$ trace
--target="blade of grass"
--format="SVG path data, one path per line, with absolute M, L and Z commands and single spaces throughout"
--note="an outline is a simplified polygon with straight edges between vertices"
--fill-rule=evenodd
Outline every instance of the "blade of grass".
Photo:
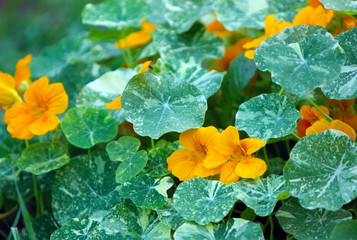
M 14 238 L 14 240 L 20 240 L 19 232 L 18 231 L 17 227 L 11 227 L 11 233 L 13 234 Z

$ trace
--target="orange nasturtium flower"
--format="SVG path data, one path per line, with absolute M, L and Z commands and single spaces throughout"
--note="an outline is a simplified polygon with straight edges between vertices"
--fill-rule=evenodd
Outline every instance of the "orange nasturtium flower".
M 322 3 L 318 0 L 308 0 L 310 6 L 312 6 L 314 8 L 318 8 L 320 6 L 324 7 Z M 326 10 L 327 18 L 327 23 L 329 23 L 333 17 L 334 15 L 334 11 L 330 9 L 324 9 Z
M 327 99 L 328 103 L 333 106 L 337 107 L 337 109 L 333 109 L 332 112 L 332 118 L 340 120 L 346 123 L 351 126 L 354 130 L 357 130 L 357 114 L 356 114 L 353 106 L 355 102 L 356 99 L 343 100 L 339 100 Z
M 59 119 L 56 115 L 64 112 L 68 106 L 68 96 L 66 93 L 62 83 L 49 84 L 49 81 L 47 77 L 41 77 L 41 78 L 32 83 L 28 89 L 24 94 L 24 102 L 17 102 L 6 110 L 4 118 L 7 125 L 7 129 L 11 134 L 13 138 L 26 139 L 30 139 L 35 135 L 41 135 L 45 134 L 49 131 L 55 129 L 59 123 Z
M 212 126 L 208 127 L 202 127 L 198 129 L 191 129 L 187 130 L 180 134 L 179 140 L 182 145 L 185 149 L 176 150 L 171 156 L 167 158 L 168 170 L 171 172 L 182 181 L 185 181 L 197 177 L 207 177 L 213 175 L 219 174 L 219 168 L 215 168 L 209 169 L 204 166 L 203 163 L 208 154 L 209 151 L 216 151 L 220 141 L 219 134 L 218 130 Z
M 315 122 L 321 120 L 325 120 L 326 118 L 323 114 L 318 111 L 315 107 L 310 107 L 306 105 L 304 105 L 300 110 L 301 115 L 303 116 L 297 123 L 297 131 L 300 137 L 304 137 L 306 134 L 306 130 Z M 327 115 L 329 115 L 329 110 L 325 107 L 321 105 L 318 107 Z
M 242 48 L 249 49 L 256 48 L 265 40 L 269 37 L 270 37 L 278 33 L 285 28 L 290 27 L 292 23 L 288 22 L 282 22 L 282 18 L 277 21 L 275 21 L 275 16 L 272 14 L 266 17 L 265 22 L 265 34 L 262 36 L 258 38 L 244 44 Z M 249 50 L 245 52 L 245 56 L 250 59 L 254 59 L 254 56 L 255 50 Z
M 339 120 L 334 120 L 330 122 L 329 122 L 326 120 L 319 120 L 312 124 L 313 125 L 306 130 L 306 135 L 309 135 L 315 133 L 321 132 L 330 129 L 335 129 L 345 133 L 347 135 L 351 138 L 351 139 L 356 140 L 356 133 L 352 127 L 345 123 Z
M 106 104 L 106 109 L 113 110 L 122 109 L 121 102 L 121 96 L 119 96 L 111 102 Z M 142 66 L 140 70 L 139 70 L 137 74 L 144 72 L 147 72 L 150 66 L 151 62 L 152 61 L 146 61 Z
M 259 158 L 255 158 L 252 154 L 257 151 L 265 145 L 265 141 L 261 139 L 251 138 L 240 140 L 238 131 L 236 127 L 230 126 L 222 132 L 220 136 L 221 138 L 221 143 L 217 150 L 209 153 L 209 156 L 204 161 L 204 166 L 208 168 L 214 168 L 221 167 L 220 176 L 220 181 L 226 184 L 229 184 L 237 181 L 241 177 L 254 179 L 264 174 L 267 168 L 266 162 Z
M 225 37 L 233 34 L 233 32 L 226 29 L 222 23 L 218 20 L 216 19 L 209 24 L 205 26 L 206 30 L 212 33 L 221 38 L 223 38 Z
M 316 7 L 316 8 L 309 6 L 302 8 L 298 14 L 295 17 L 293 21 L 293 25 L 307 24 L 320 26 L 322 27 L 326 27 L 329 22 L 328 19 L 327 13 L 323 6 L 319 5 L 321 6 Z
M 115 46 L 120 48 L 123 49 L 138 47 L 146 44 L 151 41 L 152 37 L 150 33 L 156 29 L 156 25 L 151 24 L 149 23 L 144 19 L 143 18 L 142 23 L 141 30 L 130 34 L 126 37 L 122 39 L 121 39 L 115 43 Z
M 14 77 L 7 73 L 0 72 L 0 107 L 6 108 L 15 102 L 22 101 L 21 97 L 31 83 L 30 78 L 31 73 L 28 65 L 31 61 L 32 55 L 30 54 L 25 57 L 17 62 L 15 75 Z

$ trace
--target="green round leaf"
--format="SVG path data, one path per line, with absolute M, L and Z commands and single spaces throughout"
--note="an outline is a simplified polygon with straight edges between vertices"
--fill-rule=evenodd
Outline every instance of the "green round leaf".
M 156 29 L 153 33 L 153 39 L 155 46 L 158 50 L 162 59 L 171 65 L 175 65 L 178 60 L 185 61 L 189 61 L 192 57 L 196 63 L 201 63 L 203 59 L 214 59 L 222 57 L 224 54 L 224 46 L 222 40 L 213 34 L 205 30 L 205 28 L 200 25 L 194 25 L 192 29 L 186 33 L 180 34 L 171 29 L 161 27 Z
M 284 29 L 280 32 L 261 43 L 257 49 L 255 55 L 255 60 L 258 68 L 263 71 L 269 70 L 272 75 L 272 81 L 282 86 L 288 92 L 303 97 L 317 87 L 323 84 L 330 84 L 340 73 L 346 58 L 343 50 L 331 34 L 327 33 L 325 29 L 321 27 L 310 25 L 299 25 Z
M 277 138 L 286 136 L 295 130 L 297 121 L 301 116 L 289 99 L 285 96 L 280 96 L 277 94 L 262 94 L 249 100 L 241 105 L 240 104 L 239 110 L 236 115 L 236 121 L 235 126 L 240 130 L 246 131 L 250 137 L 262 139 L 266 141 L 270 138 Z
M 174 236 L 175 240 L 188 240 L 186 239 L 195 240 L 199 240 L 203 239 L 210 240 L 231 240 L 235 239 L 256 240 L 263 240 L 264 236 L 261 228 L 259 224 L 247 221 L 243 219 L 233 218 L 228 221 L 228 222 L 220 224 L 209 224 L 205 226 L 201 226 L 193 223 L 185 223 L 176 230 Z
M 99 222 L 88 219 L 85 219 L 81 220 L 77 218 L 75 218 L 71 220 L 65 225 L 59 229 L 58 229 L 51 234 L 50 240 L 70 240 L 74 239 L 89 240 L 89 239 L 94 240 L 94 239 L 90 237 L 90 233 L 95 229 Z M 101 238 L 104 239 L 106 238 Z
M 273 212 L 279 194 L 285 191 L 285 187 L 284 183 L 283 176 L 278 176 L 273 174 L 264 179 L 257 178 L 253 180 L 251 179 L 246 179 L 240 180 L 236 183 L 232 184 L 235 191 L 236 197 L 240 200 L 246 205 L 254 210 L 257 215 L 262 217 L 267 216 Z
M 179 33 L 183 33 L 190 29 L 193 24 L 202 17 L 209 13 L 213 12 L 212 0 L 187 0 L 183 1 L 179 0 L 155 0 L 156 7 L 159 7 L 165 19 L 173 29 Z
M 172 154 L 173 150 L 170 149 L 171 143 L 167 142 L 164 140 L 160 140 L 153 149 L 148 150 L 148 162 L 144 170 L 148 173 L 147 174 L 153 177 L 163 177 L 170 174 L 170 171 L 167 170 L 168 166 L 166 159 Z
M 46 173 L 59 168 L 63 166 L 68 163 L 70 159 L 67 153 L 66 147 L 60 143 L 50 143 L 38 143 L 32 144 L 27 148 L 23 152 L 17 163 L 17 165 L 21 170 L 25 171 L 30 172 L 36 175 Z
M 153 74 L 144 72 L 135 76 L 130 80 L 125 89 L 122 96 L 122 106 L 126 113 L 126 119 L 134 124 L 134 129 L 140 136 L 149 136 L 155 139 L 159 138 L 163 134 L 172 131 L 182 132 L 191 128 L 198 128 L 202 126 L 207 108 L 207 103 L 205 98 L 199 90 L 193 85 L 186 83 L 177 83 L 165 78 L 161 79 Z
M 9 180 L 10 180 L 16 177 L 20 171 L 17 166 L 17 160 L 9 157 L 5 157 L 7 158 L 0 158 L 0 181 Z
M 201 91 L 203 95 L 207 98 L 211 96 L 219 89 L 223 79 L 224 74 L 217 72 L 213 70 L 208 71 L 200 66 L 202 65 L 198 63 L 191 57 L 189 62 L 180 60 L 171 66 L 167 64 L 160 59 L 159 59 L 158 63 L 163 66 L 160 67 L 162 71 L 161 74 L 162 78 L 174 79 L 175 81 L 184 83 L 186 82 L 191 83 L 197 87 Z
M 131 26 L 141 26 L 141 19 L 146 18 L 151 15 L 151 10 L 147 3 L 143 0 L 120 1 L 114 0 L 107 0 L 98 4 L 92 4 L 90 3 L 85 6 L 82 15 L 82 22 L 87 25 L 110 28 L 116 28 L 117 30 L 121 30 L 127 28 Z
M 138 152 L 128 160 L 122 162 L 117 169 L 115 178 L 116 182 L 120 183 L 124 183 L 129 181 L 137 175 L 142 170 L 143 170 L 146 165 L 148 158 L 146 151 L 143 150 Z
M 287 191 L 293 196 L 299 198 L 301 206 L 308 209 L 313 209 L 321 207 L 333 211 L 340 209 L 345 204 L 349 202 L 357 197 L 357 176 L 356 172 L 357 164 L 357 146 L 355 142 L 342 132 L 335 130 L 328 130 L 326 131 L 309 135 L 302 138 L 295 146 L 290 153 L 290 158 L 284 168 L 284 177 Z
M 73 108 L 68 111 L 65 117 L 62 122 L 62 129 L 68 141 L 75 146 L 81 148 L 89 148 L 93 146 L 97 143 L 109 141 L 115 137 L 117 132 L 117 123 L 115 119 L 111 117 L 107 111 L 103 109 L 85 108 Z
M 125 182 L 120 190 L 120 193 L 123 198 L 129 198 L 138 206 L 145 207 L 151 209 L 157 209 L 163 207 L 166 203 L 168 198 L 166 193 L 169 188 L 173 185 L 173 180 L 169 177 L 165 177 L 162 179 L 158 179 L 150 177 L 146 175 L 141 175 L 128 182 Z
M 338 11 L 357 11 L 357 5 L 355 0 L 321 0 L 321 1 L 326 9 L 332 9 Z
M 157 212 L 160 219 L 165 225 L 171 227 L 169 228 L 175 231 L 176 231 L 178 227 L 179 227 L 187 221 L 180 215 L 178 213 L 174 207 L 171 199 L 168 199 L 168 201 L 166 205 L 163 208 L 154 210 Z
M 234 193 L 233 187 L 230 185 L 226 185 L 218 181 L 211 181 L 200 178 L 195 178 L 181 183 L 177 188 L 174 194 L 173 199 L 174 206 L 178 213 L 187 220 L 196 222 L 201 225 L 205 225 L 211 222 L 219 222 L 227 215 L 237 199 Z
M 335 99 L 351 99 L 357 97 L 357 56 L 357 28 L 353 28 L 340 34 L 336 37 L 340 45 L 345 51 L 347 58 L 345 64 L 342 68 L 340 75 L 329 84 L 327 85 L 322 85 L 321 89 L 328 98 Z
M 235 30 L 240 29 L 244 27 L 251 28 L 257 28 L 259 29 L 264 28 L 265 12 L 268 6 L 267 0 L 242 0 L 238 1 L 230 0 L 226 0 L 224 1 L 215 1 L 214 7 L 217 14 L 218 20 L 223 23 L 225 27 L 229 30 Z
M 106 150 L 108 154 L 111 161 L 118 161 L 122 162 L 130 160 L 136 154 L 140 147 L 140 140 L 134 137 L 130 136 L 122 136 L 124 137 L 120 137 L 117 141 L 113 141 L 109 143 L 106 147 Z
M 343 221 L 337 224 L 332 231 L 329 239 L 332 240 L 342 240 L 340 239 L 347 240 L 353 240 L 357 239 L 357 220 L 346 220 L 348 221 Z
M 329 239 L 330 234 L 337 223 L 348 220 L 352 218 L 351 213 L 348 212 L 342 209 L 340 209 L 334 212 L 328 211 L 322 208 L 313 210 L 309 210 L 302 208 L 299 204 L 297 199 L 293 198 L 285 203 L 276 213 L 276 218 L 278 219 L 281 226 L 286 232 L 292 234 L 298 240 L 304 240 L 313 239 L 320 240 Z
M 108 157 L 105 153 L 97 152 L 90 155 L 84 155 L 78 156 L 72 159 L 69 164 L 57 171 L 52 187 L 52 207 L 54 215 L 58 222 L 62 225 L 64 224 L 74 217 L 81 217 L 90 216 L 94 214 L 99 215 L 107 213 L 115 204 L 121 202 L 118 191 L 116 188 L 119 185 L 114 182 L 115 171 L 118 167 L 118 163 L 110 161 Z

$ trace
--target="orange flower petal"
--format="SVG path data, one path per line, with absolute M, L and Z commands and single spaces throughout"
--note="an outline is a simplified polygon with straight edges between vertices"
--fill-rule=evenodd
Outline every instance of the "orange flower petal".
M 34 136 L 29 129 L 31 124 L 36 120 L 35 116 L 33 115 L 33 111 L 31 107 L 27 104 L 22 102 L 18 102 L 14 104 L 10 107 L 11 108 L 6 109 L 4 119 L 5 123 L 8 124 L 7 128 L 8 132 L 12 135 L 13 138 L 26 139 L 30 139 Z
M 351 139 L 356 140 L 356 133 L 354 129 L 349 125 L 339 120 L 335 120 L 329 123 L 329 127 L 332 129 L 335 129 L 343 132 L 348 135 Z
M 44 103 L 43 94 L 46 90 L 49 84 L 49 79 L 46 77 L 41 77 L 41 78 L 37 80 L 33 83 L 30 86 L 24 94 L 24 99 L 26 103 L 33 107 L 39 107 L 43 106 Z
M 247 158 L 239 162 L 238 163 L 236 169 L 235 169 L 238 176 L 245 178 L 250 178 L 254 179 L 264 174 L 267 168 L 266 162 L 261 159 L 253 157 L 247 157 Z
M 142 66 L 140 70 L 139 70 L 137 74 L 139 74 L 143 72 L 147 72 L 151 63 L 151 61 L 146 61 Z
M 177 177 L 182 181 L 185 181 L 191 179 L 195 177 L 194 172 L 195 168 L 197 164 L 195 161 L 191 161 L 187 150 L 178 150 L 174 152 L 173 152 L 170 157 L 167 158 L 168 168 L 169 172 L 170 171 Z
M 324 119 L 326 119 L 326 117 L 321 114 L 315 107 L 310 107 L 306 105 L 304 105 L 300 110 L 300 112 L 303 117 L 302 119 L 304 119 L 308 121 L 312 124 L 316 121 Z M 329 110 L 324 106 L 320 105 L 319 108 L 327 115 L 329 115 Z
M 293 25 L 306 24 L 316 25 L 319 26 L 326 27 L 328 22 L 327 20 L 327 16 L 326 11 L 323 7 L 324 6 L 319 6 L 316 8 L 310 7 L 312 6 L 308 6 L 306 7 L 301 9 L 300 11 L 295 17 L 293 21 Z
M 304 119 L 300 119 L 297 123 L 297 128 L 296 128 L 298 133 L 300 137 L 304 137 L 306 135 L 306 131 L 311 125 L 311 124 L 308 120 Z
M 179 140 L 183 147 L 184 147 L 189 150 L 194 151 L 196 151 L 207 154 L 208 149 L 212 149 L 216 147 L 220 144 L 219 132 L 218 131 L 215 127 L 211 126 L 207 127 L 202 127 L 198 129 L 191 129 L 187 130 L 180 134 Z
M 236 151 L 237 147 L 239 147 L 240 141 L 239 137 L 239 133 L 236 127 L 230 126 L 229 126 L 221 133 L 222 145 L 218 151 L 224 155 L 230 156 L 231 155 Z
M 31 72 L 29 66 L 28 66 L 31 61 L 33 55 L 29 54 L 28 55 L 18 61 L 16 65 L 15 80 L 16 78 L 16 89 L 18 89 L 21 83 L 21 82 L 25 81 L 29 85 L 31 84 L 30 75 L 31 77 Z
M 254 59 L 255 50 L 248 50 L 246 51 L 244 56 L 249 59 Z
M 307 128 L 306 131 L 306 135 L 308 135 L 324 131 L 325 130 L 329 129 L 329 122 L 328 124 L 327 120 L 322 119 L 322 120 L 317 121 L 312 124 L 311 127 Z
M 247 138 L 240 141 L 240 146 L 243 148 L 246 153 L 246 154 L 250 155 L 254 153 L 264 146 L 265 145 L 265 141 L 261 139 L 251 138 Z
M 228 185 L 229 184 L 235 182 L 237 182 L 239 178 L 239 174 L 238 176 L 235 170 L 237 165 L 237 163 L 232 161 L 230 162 L 228 162 L 222 165 L 220 173 L 220 181 L 223 183 Z
M 121 96 L 119 96 L 119 97 L 113 100 L 112 102 L 108 103 L 107 102 L 106 109 L 113 110 L 122 109 L 121 100 Z
M 228 161 L 229 157 L 227 156 L 214 151 L 208 151 L 207 157 L 203 160 L 203 163 L 205 167 L 210 169 L 219 167 L 220 166 Z
M 6 73 L 0 72 L 0 107 L 6 107 L 12 104 L 16 101 L 22 101 L 21 97 L 18 94 L 15 88 L 15 80 L 11 75 Z
M 195 177 L 202 177 L 202 178 L 218 174 L 220 172 L 220 168 L 209 169 L 205 167 L 204 168 L 203 162 L 197 162 L 197 165 L 195 166 L 194 173 Z
M 206 30 L 216 35 L 217 36 L 222 38 L 233 34 L 233 32 L 227 30 L 221 22 L 216 19 L 209 24 L 205 26 Z
M 39 117 L 37 117 L 35 121 L 31 124 L 29 130 L 35 135 L 43 135 L 50 131 L 55 129 L 58 126 L 59 122 L 59 118 L 55 115 L 48 112 Z
M 68 96 L 64 88 L 62 83 L 54 83 L 47 86 L 44 93 L 43 94 L 43 100 L 48 106 L 48 111 L 49 111 L 54 114 L 61 114 L 67 110 L 68 106 Z

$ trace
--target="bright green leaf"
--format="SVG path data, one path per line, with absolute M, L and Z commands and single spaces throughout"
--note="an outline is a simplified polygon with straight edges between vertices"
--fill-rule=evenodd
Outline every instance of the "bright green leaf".
M 166 203 L 168 199 L 166 191 L 173 185 L 173 180 L 169 177 L 165 177 L 162 179 L 153 178 L 149 176 L 145 175 L 140 176 L 135 178 L 128 182 L 125 182 L 120 190 L 120 193 L 123 198 L 129 198 L 138 206 L 145 207 L 151 209 L 157 209 L 163 207 Z
M 111 117 L 107 111 L 103 109 L 85 108 L 73 108 L 68 111 L 65 117 L 62 122 L 61 126 L 64 133 L 68 141 L 75 146 L 81 148 L 89 148 L 93 146 L 97 143 L 109 141 L 115 137 L 117 132 L 117 123 L 115 119 Z
M 323 84 L 330 84 L 341 73 L 341 68 L 345 62 L 345 56 L 344 51 L 332 35 L 323 28 L 318 26 L 308 25 L 299 25 L 284 29 L 280 32 L 261 43 L 257 49 L 255 55 L 255 60 L 258 68 L 263 71 L 269 70 L 272 75 L 272 81 L 282 86 L 287 92 L 295 94 L 303 98 L 314 89 Z
M 323 208 L 333 211 L 340 209 L 343 205 L 351 201 L 357 197 L 357 176 L 356 172 L 357 164 L 357 146 L 355 142 L 342 132 L 335 130 L 329 130 L 309 135 L 302 138 L 295 146 L 290 153 L 290 158 L 284 168 L 284 177 L 287 191 L 293 196 L 299 198 L 301 206 L 308 209 Z
M 327 85 L 322 85 L 321 89 L 328 98 L 335 99 L 351 99 L 357 97 L 357 35 L 357 28 L 353 28 L 338 35 L 336 38 L 340 45 L 345 51 L 347 58 L 345 64 L 342 68 L 340 75 L 329 84 Z
M 256 240 L 263 240 L 264 238 L 262 230 L 259 224 L 247 221 L 243 219 L 237 218 L 232 218 L 228 222 L 219 224 L 209 224 L 205 226 L 201 226 L 193 223 L 185 223 L 180 227 L 176 230 L 174 236 L 175 240 L 188 240 L 186 239 L 195 240 L 199 240 L 203 239 L 210 240 L 231 240 L 235 239 Z
M 146 165 L 148 158 L 147 154 L 145 150 L 142 150 L 134 154 L 130 159 L 122 162 L 117 169 L 115 178 L 116 182 L 121 183 L 125 183 L 129 181 L 135 177 Z
M 302 208 L 299 204 L 297 199 L 293 198 L 285 203 L 276 213 L 276 218 L 278 219 L 281 226 L 286 232 L 292 234 L 298 240 L 303 240 L 312 239 L 321 240 L 328 239 L 331 232 L 337 223 L 351 219 L 352 219 L 351 213 L 348 212 L 342 209 L 332 212 L 321 208 L 313 210 L 309 210 Z
M 262 217 L 267 216 L 273 212 L 278 196 L 281 192 L 285 191 L 285 187 L 284 183 L 283 176 L 271 175 L 263 179 L 259 178 L 252 180 L 254 179 L 246 179 L 240 180 L 236 183 L 232 185 L 235 191 L 236 197 L 240 200 L 246 205 L 254 210 L 257 215 Z
M 133 26 L 141 26 L 141 19 L 146 18 L 151 15 L 151 10 L 148 4 L 143 0 L 120 1 L 114 0 L 107 0 L 98 4 L 92 4 L 90 3 L 85 6 L 82 15 L 82 22 L 87 25 L 95 26 L 99 27 L 114 28 L 120 30 Z
M 52 171 L 61 167 L 68 163 L 70 159 L 67 153 L 66 147 L 62 144 L 58 142 L 56 143 L 50 143 L 38 143 L 32 144 L 27 148 L 23 152 L 21 156 L 17 162 L 17 165 L 21 170 L 33 173 L 33 174 L 37 175 Z
M 55 179 L 52 186 L 52 207 L 54 215 L 58 222 L 62 225 L 75 217 L 81 218 L 86 216 L 106 214 L 115 204 L 122 201 L 116 188 L 119 185 L 114 182 L 115 172 L 118 166 L 118 163 L 110 161 L 108 157 L 105 153 L 97 152 L 90 155 L 82 155 L 75 157 L 63 168 L 59 169 L 56 173 Z
M 123 108 L 126 113 L 126 117 L 128 121 L 133 123 L 135 132 L 143 136 L 149 136 L 155 139 L 159 138 L 163 134 L 172 131 L 182 132 L 191 128 L 198 128 L 202 126 L 207 107 L 207 103 L 205 98 L 199 90 L 193 85 L 186 83 L 177 83 L 165 78 L 161 79 L 153 74 L 144 72 L 133 77 L 126 86 L 121 99 Z
M 178 213 L 187 220 L 196 222 L 201 225 L 205 225 L 211 222 L 219 222 L 227 215 L 237 199 L 234 193 L 233 187 L 230 185 L 226 185 L 218 181 L 211 181 L 200 178 L 195 178 L 181 183 L 177 188 L 174 194 L 173 199 L 174 206 Z
M 235 124 L 238 129 L 246 131 L 250 137 L 262 139 L 266 141 L 270 138 L 279 138 L 288 135 L 295 130 L 297 121 L 301 116 L 289 99 L 285 96 L 280 96 L 277 94 L 263 94 L 253 98 L 240 105 L 239 110 L 236 115 L 236 122 Z
M 109 157 L 111 161 L 118 161 L 122 162 L 130 160 L 136 154 L 140 147 L 140 140 L 134 137 L 130 136 L 124 136 L 115 141 L 111 142 L 107 145 L 106 150 L 108 153 Z
M 330 240 L 342 240 L 340 239 L 347 240 L 353 240 L 357 239 L 357 220 L 346 220 L 348 221 L 343 221 L 339 223 L 336 225 L 331 233 L 330 238 Z

